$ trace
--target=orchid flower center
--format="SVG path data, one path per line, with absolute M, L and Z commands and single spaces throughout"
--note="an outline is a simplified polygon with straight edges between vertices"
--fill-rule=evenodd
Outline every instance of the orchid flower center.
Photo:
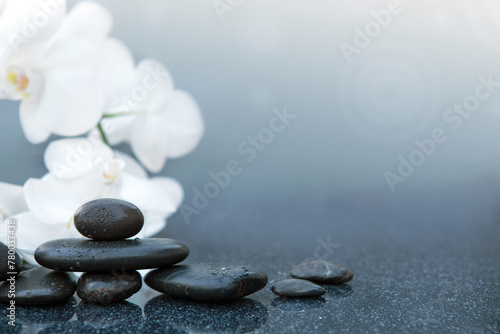
M 6 77 L 6 92 L 9 98 L 14 99 L 24 99 L 28 97 L 31 92 L 36 91 L 39 86 L 41 82 L 41 77 L 38 73 L 31 71 L 25 71 L 18 67 L 14 66 L 10 66 L 7 70 Z
M 97 170 L 97 176 L 98 180 L 106 184 L 113 184 L 119 177 L 125 165 L 124 161 L 117 159 L 104 159 L 99 162 Z
M 14 86 L 15 89 L 19 92 L 24 95 L 27 95 L 26 92 L 29 85 L 29 81 L 28 77 L 24 74 L 22 73 L 20 74 L 12 72 L 8 72 L 7 78 L 10 84 Z

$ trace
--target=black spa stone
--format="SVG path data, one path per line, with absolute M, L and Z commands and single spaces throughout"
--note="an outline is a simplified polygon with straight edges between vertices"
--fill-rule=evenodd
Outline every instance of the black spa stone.
M 15 303 L 19 305 L 39 305 L 63 303 L 72 297 L 75 291 L 76 285 L 76 277 L 71 273 L 54 271 L 43 267 L 36 268 L 21 272 L 15 279 Z M 5 281 L 0 283 L 0 302 L 6 303 L 10 303 L 11 298 L 9 296 L 12 285 L 10 281 Z
M 71 238 L 69 239 L 60 239 L 47 242 L 39 246 L 35 252 L 35 259 L 42 266 L 56 270 L 66 271 L 93 272 L 130 271 L 135 270 L 168 267 L 184 260 L 189 255 L 189 250 L 185 245 L 178 241 L 166 238 L 134 239 L 111 241 L 98 241 L 86 239 Z
M 213 302 L 228 301 L 240 298 L 251 294 L 263 289 L 266 285 L 268 280 L 267 276 L 263 273 L 251 271 L 244 267 L 236 266 L 228 266 L 201 264 L 195 265 L 181 265 L 155 270 L 147 274 L 144 280 L 147 285 L 153 289 L 170 295 L 175 297 Z
M 23 267 L 23 264 L 21 258 L 15 251 L 14 254 L 9 254 L 9 248 L 4 244 L 0 242 L 0 281 L 4 281 L 11 276 L 7 273 L 12 272 L 19 273 Z
M 115 302 L 122 301 L 130 297 L 141 289 L 142 283 L 142 276 L 136 271 L 130 271 L 121 273 L 117 272 L 111 273 L 86 273 L 81 276 L 77 284 L 77 295 L 83 300 L 94 303 L 105 305 Z
M 76 212 L 74 216 L 74 224 L 77 230 L 84 236 L 97 240 L 118 240 L 132 237 L 139 233 L 144 224 L 144 217 L 141 211 L 134 205 L 126 201 L 115 199 L 99 199 L 87 203 L 81 206 Z
M 353 279 L 353 272 L 346 267 L 340 264 L 323 260 L 316 260 L 314 261 L 308 262 L 297 265 L 293 267 L 290 273 L 292 277 L 307 280 L 318 283 L 331 284 L 343 284 Z
M 277 295 L 281 296 L 290 297 L 315 297 L 323 295 L 326 293 L 326 290 L 322 287 L 316 284 L 306 280 L 298 279 L 289 279 L 278 282 L 272 286 L 272 292 Z

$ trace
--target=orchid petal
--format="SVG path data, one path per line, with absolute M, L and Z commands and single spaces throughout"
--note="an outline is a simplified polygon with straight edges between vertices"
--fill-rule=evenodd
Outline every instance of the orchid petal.
M 122 181 L 120 193 L 123 199 L 135 204 L 137 206 L 144 212 L 151 211 L 161 213 L 165 215 L 176 211 L 175 210 L 174 202 L 168 193 L 161 187 L 150 180 L 141 179 L 125 173 L 122 176 Z
M 106 91 L 106 101 L 105 110 L 109 113 L 124 111 L 128 110 L 118 110 L 123 103 L 120 99 L 127 82 L 134 74 L 134 60 L 130 51 L 123 42 L 113 38 L 107 38 L 100 46 L 99 67 L 99 71 L 103 85 Z
M 25 50 L 29 49 L 35 45 L 42 46 L 54 36 L 58 30 L 66 14 L 66 1 L 62 0 L 50 2 L 35 0 L 5 0 L 0 18 L 0 44 L 3 61 L 12 55 Z M 44 22 L 44 24 L 39 23 Z
M 117 151 L 115 151 L 115 155 L 117 159 L 122 159 L 125 163 L 125 167 L 123 170 L 124 173 L 127 173 L 135 177 L 143 179 L 147 179 L 148 177 L 147 173 L 138 162 L 127 154 Z
M 151 237 L 163 230 L 166 226 L 167 222 L 165 218 L 164 218 L 153 220 L 148 217 L 146 217 L 147 222 L 144 226 L 140 233 L 136 237 L 143 238 Z
M 3 215 L 7 217 L 27 210 L 27 205 L 24 199 L 22 186 L 15 185 L 2 182 L 0 182 L 0 207 L 2 207 Z
M 54 38 L 55 39 L 77 38 L 94 43 L 100 42 L 103 39 L 109 34 L 112 28 L 113 22 L 112 16 L 107 9 L 95 2 L 87 1 L 82 1 L 75 5 L 72 9 L 66 16 L 62 23 L 60 28 Z M 90 24 L 89 17 L 92 20 Z
M 152 181 L 160 186 L 169 194 L 173 201 L 173 205 L 174 205 L 176 209 L 180 207 L 184 198 L 184 191 L 182 185 L 176 180 L 172 178 L 164 177 L 157 177 L 151 179 Z
M 36 114 L 37 120 L 42 127 L 46 129 L 50 129 L 53 133 L 63 136 L 75 136 L 80 135 L 90 130 L 95 127 L 101 117 L 104 97 L 99 85 L 96 84 L 97 77 L 92 71 L 83 69 L 74 69 L 66 71 L 52 71 L 46 74 L 45 79 L 44 92 L 39 104 L 36 109 Z
M 161 115 L 163 124 L 165 125 L 164 130 L 168 136 L 171 143 L 168 150 L 168 158 L 177 158 L 186 155 L 196 148 L 202 138 L 204 131 L 204 125 L 201 113 L 195 100 L 187 93 L 178 89 L 169 100 L 167 104 L 163 107 Z
M 75 228 L 68 228 L 68 223 L 58 225 L 50 224 L 46 224 L 42 222 L 29 212 L 24 212 L 9 218 L 16 221 L 16 244 L 17 249 L 30 254 L 40 245 L 45 242 L 56 239 L 74 237 L 79 237 L 80 235 Z
M 112 150 L 101 142 L 84 138 L 73 138 L 71 139 L 63 139 L 51 142 L 47 148 L 44 155 L 44 161 L 49 172 L 60 178 L 75 178 L 89 172 L 92 168 L 97 157 L 101 157 L 106 159 L 110 159 L 114 156 Z
M 99 195 L 103 193 L 104 186 L 96 180 L 92 174 L 72 181 L 71 180 L 61 181 L 51 174 L 47 174 L 41 179 L 30 179 L 25 183 L 24 188 L 25 199 L 30 210 L 38 219 L 47 224 L 67 224 L 77 209 L 86 202 L 100 197 Z
M 38 144 L 43 142 L 47 140 L 50 136 L 50 132 L 45 129 L 41 127 L 36 118 L 36 110 L 38 106 L 39 96 L 31 96 L 21 102 L 20 107 L 20 119 L 22 128 L 24 133 L 27 140 L 33 144 Z
M 122 116 L 107 118 L 102 121 L 102 125 L 107 138 L 109 143 L 114 146 L 126 141 L 129 140 L 132 127 L 137 119 L 137 115 L 125 115 L 127 116 Z M 111 110 L 121 112 L 117 109 L 110 108 L 106 110 Z M 125 110 L 124 112 L 129 112 Z
M 48 174 L 49 178 L 35 179 L 29 178 L 24 186 L 25 198 L 31 212 L 41 221 L 48 224 L 62 224 L 67 223 L 77 208 L 74 198 L 64 192 L 65 189 L 52 178 Z
M 166 158 L 166 153 L 169 149 L 169 143 L 165 133 L 165 125 L 157 115 L 149 115 L 146 117 L 142 117 L 138 119 L 132 130 L 131 137 L 131 148 L 138 160 L 149 170 L 153 172 L 158 172 L 163 168 Z
M 133 103 L 137 104 L 136 108 L 140 110 L 143 109 L 147 111 L 147 113 L 156 113 L 160 111 L 165 102 L 174 93 L 174 84 L 173 79 L 169 71 L 165 68 L 163 64 L 156 60 L 152 59 L 144 59 L 137 66 L 135 76 L 131 87 L 127 93 L 131 95 L 132 104 Z M 143 99 L 137 98 L 135 91 L 141 90 L 145 91 L 145 98 Z
M 39 66 L 39 71 L 43 73 L 54 71 L 68 71 L 85 69 L 95 71 L 98 78 L 97 67 L 100 55 L 98 45 L 89 42 L 84 40 L 66 38 L 68 39 L 54 39 L 46 48 Z

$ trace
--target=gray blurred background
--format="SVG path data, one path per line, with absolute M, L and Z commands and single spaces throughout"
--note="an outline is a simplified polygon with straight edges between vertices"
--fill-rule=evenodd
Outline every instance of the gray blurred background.
M 250 194 L 269 193 L 276 189 L 302 194 L 313 191 L 335 193 L 354 188 L 380 188 L 391 192 L 384 177 L 384 171 L 397 172 L 399 154 L 407 157 L 416 147 L 413 141 L 429 137 L 433 128 L 442 127 L 449 139 L 403 184 L 397 185 L 396 192 L 418 187 L 489 182 L 497 178 L 500 165 L 500 91 L 494 94 L 455 131 L 443 119 L 443 112 L 474 92 L 479 76 L 492 75 L 500 81 L 500 4 L 493 0 L 402 1 L 402 10 L 349 64 L 338 47 L 342 42 L 353 43 L 356 27 L 362 28 L 374 19 L 369 12 L 386 8 L 388 1 L 261 0 L 245 1 L 226 12 L 222 21 L 210 0 L 143 0 L 99 0 L 116 18 L 112 35 L 124 41 L 131 49 L 137 61 L 150 56 L 161 60 L 173 74 L 177 87 L 189 91 L 200 104 L 206 123 L 206 135 L 197 150 L 189 156 L 168 162 L 162 174 L 177 178 L 185 186 L 187 202 L 192 196 L 192 187 L 201 187 L 210 181 L 209 172 L 223 169 L 229 160 L 241 160 L 244 170 L 225 191 L 228 197 L 242 190 Z M 0 181 L 22 184 L 29 177 L 41 177 L 45 172 L 42 159 L 45 144 L 34 146 L 25 140 L 20 127 L 16 103 L 1 101 L 2 111 L 0 141 Z M 249 164 L 236 148 L 250 135 L 254 135 L 269 124 L 273 108 L 284 108 L 298 117 Z

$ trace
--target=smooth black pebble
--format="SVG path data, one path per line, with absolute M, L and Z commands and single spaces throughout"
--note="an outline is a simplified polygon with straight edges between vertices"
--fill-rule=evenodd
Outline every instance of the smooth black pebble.
M 112 241 L 100 241 L 85 239 L 72 238 L 68 239 L 60 239 L 47 242 L 39 246 L 35 252 L 35 260 L 41 265 L 55 270 L 85 272 L 96 272 L 127 271 L 168 267 L 184 260 L 189 255 L 189 249 L 181 242 L 171 239 L 164 238 L 132 239 Z
M 8 272 L 14 272 L 19 273 L 23 267 L 23 264 L 21 258 L 17 252 L 14 252 L 14 255 L 10 254 L 8 247 L 4 244 L 0 242 L 0 281 L 5 281 L 11 276 Z
M 139 291 L 142 285 L 142 276 L 136 271 L 129 271 L 131 272 L 117 273 L 86 273 L 81 276 L 77 284 L 77 293 L 80 298 L 89 302 L 105 305 L 115 302 L 122 301 L 130 297 Z
M 300 279 L 288 279 L 278 282 L 273 285 L 271 289 L 273 293 L 280 296 L 291 297 L 315 297 L 323 295 L 326 293 L 326 290 L 322 287 L 309 281 Z
M 318 283 L 331 284 L 342 284 L 352 280 L 354 275 L 352 271 L 346 267 L 340 264 L 323 260 L 316 260 L 314 261 L 300 264 L 293 267 L 290 273 L 292 277 L 307 280 Z
M 141 211 L 134 205 L 125 201 L 117 199 L 97 199 L 81 206 L 76 212 L 74 216 L 74 224 L 76 228 L 82 235 L 95 240 L 102 240 L 106 241 L 126 239 L 134 236 L 140 232 L 144 224 L 144 217 Z
M 256 292 L 262 289 L 266 286 L 268 279 L 264 273 L 250 271 L 244 267 L 198 264 L 196 265 L 183 265 L 154 270 L 146 275 L 144 280 L 147 285 L 153 289 L 170 295 L 176 297 L 206 301 L 228 301 L 240 298 Z
M 59 272 L 41 267 L 36 268 L 21 272 L 16 278 L 15 283 L 15 303 L 21 305 L 39 305 L 63 303 L 73 296 L 76 286 L 76 278 L 73 273 Z M 11 281 L 5 281 L 0 283 L 0 302 L 10 303 L 9 292 L 11 285 Z

